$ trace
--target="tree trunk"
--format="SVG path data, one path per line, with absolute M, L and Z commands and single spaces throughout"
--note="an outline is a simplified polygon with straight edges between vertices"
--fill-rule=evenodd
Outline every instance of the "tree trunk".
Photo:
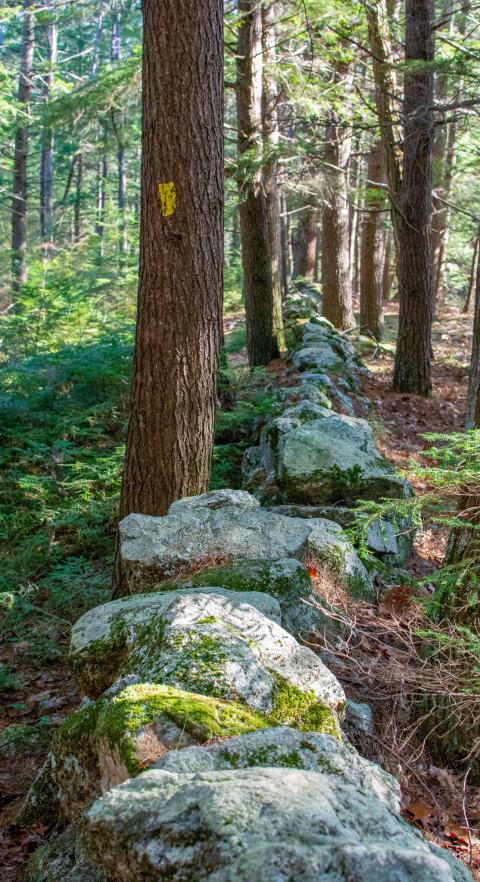
M 470 369 L 468 399 L 466 428 L 480 428 L 480 273 L 477 266 L 477 270 L 475 280 L 475 296 L 474 319 L 472 348 Z M 480 236 L 476 238 L 478 244 Z
M 276 80 L 276 32 L 275 28 L 277 5 L 274 1 L 267 6 L 262 6 L 262 44 L 264 65 L 263 69 L 262 98 L 262 121 L 264 160 L 263 167 L 263 187 L 266 198 L 266 210 L 267 244 L 270 257 L 272 282 L 273 316 L 273 332 L 280 352 L 286 348 L 283 325 L 282 304 L 281 226 L 280 216 L 281 212 L 280 192 L 278 185 L 278 160 L 277 155 L 279 140 L 278 117 L 278 90 Z
M 124 129 L 123 113 L 115 108 L 112 112 L 112 125 L 118 146 L 117 153 L 118 182 L 117 197 L 117 203 L 119 215 L 119 231 L 118 244 L 120 255 L 123 255 L 127 250 L 126 205 L 126 192 L 127 184 L 125 160 Z M 120 14 L 117 12 L 114 17 L 111 35 L 111 50 L 110 54 L 112 63 L 119 63 L 121 59 L 121 29 Z
M 360 285 L 360 331 L 379 341 L 382 339 L 384 329 L 383 306 L 383 294 L 384 228 L 382 211 L 385 207 L 385 190 L 374 186 L 383 183 L 384 173 L 384 156 L 382 142 L 375 142 L 370 150 L 367 175 L 367 195 L 365 203 L 366 213 L 364 219 L 362 234 Z
M 470 306 L 476 290 L 479 269 L 480 257 L 480 229 L 479 227 L 474 243 L 470 275 L 467 294 L 462 310 L 463 314 L 467 314 L 469 312 Z
M 288 212 L 288 203 L 285 194 L 281 193 L 281 252 L 282 274 L 282 289 L 284 298 L 288 295 L 288 291 L 291 272 L 290 247 L 289 221 Z
M 394 244 L 393 231 L 384 227 L 383 270 L 383 296 L 385 304 L 390 300 L 395 273 L 394 268 Z
M 12 288 L 15 293 L 27 278 L 27 261 L 26 257 L 27 239 L 27 202 L 28 188 L 27 171 L 29 124 L 34 46 L 34 15 L 31 0 L 24 0 L 23 13 L 23 24 L 18 95 L 19 113 L 16 127 L 13 164 L 11 245 L 12 251 Z
M 106 191 L 108 171 L 107 157 L 103 156 L 101 161 L 97 165 L 97 206 L 95 232 L 99 239 L 99 257 L 104 257 L 104 242 L 105 220 L 106 196 Z
M 449 204 L 455 170 L 456 154 L 457 124 L 455 120 L 447 124 L 444 112 L 442 125 L 437 125 L 433 151 L 433 207 L 432 230 L 433 274 L 434 297 L 435 301 L 443 301 L 445 294 L 445 273 L 450 221 L 450 208 Z M 441 105 L 447 103 L 449 92 L 449 76 L 443 72 L 436 77 L 436 102 Z M 452 0 L 444 0 L 440 18 L 444 19 L 448 17 L 450 21 L 449 30 L 450 36 L 453 37 L 455 17 Z M 460 82 L 456 86 L 457 94 L 461 94 L 464 85 Z M 460 15 L 460 21 L 466 17 Z
M 351 150 L 351 132 L 338 124 L 338 120 L 332 119 L 326 129 L 325 161 L 327 170 L 327 195 L 322 217 L 322 268 L 323 314 L 337 328 L 341 330 L 352 328 L 355 324 L 353 305 L 349 254 L 350 242 L 349 232 L 350 228 L 348 197 L 348 166 Z
M 238 155 L 242 171 L 239 186 L 241 239 L 247 334 L 247 347 L 250 366 L 265 365 L 280 354 L 280 342 L 275 333 L 274 310 L 274 296 L 272 272 L 272 255 L 269 245 L 267 210 L 267 201 L 262 178 L 263 137 L 262 128 L 263 57 L 262 42 L 262 9 L 256 0 L 239 0 L 238 9 L 240 24 L 238 34 L 236 99 L 237 103 Z
M 82 206 L 83 169 L 83 158 L 81 152 L 77 156 L 77 161 L 76 166 L 77 170 L 75 194 L 74 209 L 73 240 L 75 244 L 79 244 L 81 237 L 81 224 L 82 218 L 81 214 Z
M 43 127 L 40 164 L 40 233 L 44 254 L 47 258 L 49 252 L 48 243 L 52 243 L 53 239 L 53 164 L 54 134 L 50 125 Z M 58 28 L 57 23 L 54 19 L 54 0 L 47 3 L 48 13 L 52 19 L 45 28 L 47 44 L 47 68 L 43 75 L 42 99 L 45 104 L 49 102 L 55 67 L 57 60 Z
M 407 62 L 418 63 L 406 69 L 404 81 L 404 151 L 401 204 L 398 220 L 398 275 L 400 308 L 398 336 L 394 371 L 394 390 L 426 396 L 431 393 L 431 332 L 433 301 L 431 231 L 432 206 L 432 160 L 434 127 L 433 110 L 433 73 L 431 63 L 434 57 L 434 47 L 432 31 L 433 15 L 433 0 L 406 0 L 406 39 L 405 56 Z
M 294 234 L 293 245 L 293 277 L 313 281 L 315 277 L 317 247 L 319 227 L 319 213 L 317 208 L 313 206 L 308 206 L 302 212 L 296 229 Z
M 121 519 L 132 512 L 164 516 L 173 500 L 207 491 L 209 483 L 218 367 L 223 279 L 223 3 L 219 0 L 165 0 L 144 0 L 142 199 L 140 241 L 140 272 L 137 326 L 131 406 L 120 508 Z M 114 579 L 116 596 L 126 590 L 118 564 Z

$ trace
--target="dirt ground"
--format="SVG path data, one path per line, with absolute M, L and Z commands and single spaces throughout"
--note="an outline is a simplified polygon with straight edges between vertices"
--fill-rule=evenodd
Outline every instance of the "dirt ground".
M 398 395 L 391 391 L 393 360 L 391 352 L 380 350 L 363 357 L 370 372 L 364 381 L 363 392 L 374 404 L 379 445 L 385 455 L 399 468 L 407 468 L 410 458 L 419 460 L 428 443 L 421 438 L 422 433 L 461 431 L 464 423 L 471 338 L 472 316 L 463 316 L 454 308 L 443 309 L 434 327 L 434 385 L 432 397 L 427 400 L 411 395 Z M 480 819 L 480 788 L 470 787 L 462 775 L 451 770 L 439 769 L 425 758 L 414 768 L 401 770 L 404 815 L 431 839 L 448 848 L 470 866 L 476 880 L 480 880 L 480 855 L 478 823 Z M 0 636 L 0 662 L 7 663 L 22 676 L 23 685 L 13 692 L 3 692 L 0 713 L 0 732 L 11 723 L 36 723 L 48 714 L 52 724 L 60 724 L 78 703 L 80 695 L 66 666 L 60 662 L 46 671 L 37 670 L 25 660 L 21 645 L 11 643 Z M 0 767 L 0 882 L 21 882 L 29 855 L 46 839 L 51 831 L 42 827 L 25 831 L 15 826 L 12 820 L 45 756 L 45 750 L 37 749 L 26 758 L 8 758 Z M 410 568 L 414 576 L 424 576 L 440 564 L 447 540 L 444 531 L 432 526 L 418 540 Z M 394 306 L 387 311 L 388 329 L 393 334 L 396 319 Z M 278 364 L 278 372 L 284 378 L 286 362 Z M 419 481 L 414 481 L 416 492 L 421 493 L 424 488 Z

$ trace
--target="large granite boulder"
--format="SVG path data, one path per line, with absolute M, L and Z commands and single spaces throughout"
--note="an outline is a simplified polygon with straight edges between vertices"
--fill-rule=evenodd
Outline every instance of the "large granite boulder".
M 326 718 L 336 732 L 336 714 L 343 709 L 345 698 L 342 688 L 334 676 L 311 650 L 301 645 L 279 625 L 243 599 L 252 595 L 212 589 L 211 593 L 189 592 L 166 592 L 154 598 L 154 603 L 149 607 L 142 598 L 133 597 L 109 603 L 87 612 L 73 627 L 69 661 L 81 688 L 93 698 L 126 677 L 135 677 L 138 682 L 163 684 L 226 700 L 238 700 L 257 712 L 274 716 L 278 721 L 318 729 L 312 722 Z M 279 605 L 276 600 L 265 595 L 267 602 Z
M 151 769 L 124 785 L 110 791 L 87 811 L 82 832 L 87 853 L 119 882 L 138 882 L 139 878 L 165 882 L 315 882 L 472 882 L 467 869 L 428 843 L 392 809 L 339 774 L 293 768 L 267 768 L 255 767 L 202 772 L 190 775 Z
M 178 773 L 194 773 L 226 769 L 249 768 L 256 766 L 296 768 L 338 775 L 347 782 L 353 783 L 367 793 L 371 793 L 396 811 L 400 809 L 400 787 L 395 778 L 384 771 L 376 764 L 365 759 L 349 746 L 330 736 L 317 733 L 304 733 L 292 728 L 283 727 L 262 729 L 212 745 L 203 747 L 189 747 L 184 750 L 165 753 L 155 764 L 155 768 Z
M 245 492 L 227 490 L 207 494 L 174 502 L 165 518 L 131 514 L 120 522 L 120 537 L 122 562 L 131 593 L 162 590 L 162 582 L 173 577 L 181 578 L 196 570 L 241 559 L 274 561 L 284 558 L 306 559 L 315 557 L 319 563 L 332 568 L 345 589 L 360 592 L 372 592 L 371 580 L 348 539 L 338 524 L 320 519 L 315 520 L 287 518 L 262 508 L 254 497 Z M 219 502 L 219 492 L 224 494 Z
M 359 499 L 402 498 L 405 494 L 405 481 L 398 477 L 390 465 L 381 456 L 375 444 L 370 426 L 365 420 L 334 413 L 326 409 L 322 416 L 300 427 L 284 433 L 278 442 L 276 480 L 284 501 L 312 504 L 322 504 L 340 501 L 352 504 Z

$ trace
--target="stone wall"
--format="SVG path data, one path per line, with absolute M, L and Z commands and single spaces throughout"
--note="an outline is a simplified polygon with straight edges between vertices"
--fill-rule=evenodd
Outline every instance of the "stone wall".
M 378 453 L 368 422 L 353 415 L 363 405 L 357 389 L 361 367 L 348 340 L 322 321 L 304 324 L 293 359 L 297 383 L 279 390 L 277 411 L 264 427 L 260 446 L 247 451 L 244 465 L 245 491 L 220 490 L 174 503 L 164 518 L 131 515 L 120 524 L 122 556 L 131 595 L 91 610 L 76 623 L 71 638 L 70 665 L 85 696 L 80 706 L 56 732 L 48 759 L 17 820 L 25 824 L 53 824 L 62 832 L 34 854 L 29 865 L 27 882 L 202 882 L 464 882 L 472 878 L 463 865 L 430 844 L 399 816 L 399 786 L 391 776 L 358 754 L 345 735 L 346 698 L 342 686 L 321 659 L 304 643 L 309 634 L 334 628 L 327 598 L 320 596 L 309 578 L 312 560 L 353 596 L 374 597 L 375 567 L 366 570 L 345 528 L 355 523 L 359 499 L 402 498 L 410 490 Z M 398 524 L 388 521 L 371 525 L 367 541 L 379 565 L 397 565 L 408 551 L 408 542 L 398 540 Z M 362 721 L 362 708 L 351 708 Z

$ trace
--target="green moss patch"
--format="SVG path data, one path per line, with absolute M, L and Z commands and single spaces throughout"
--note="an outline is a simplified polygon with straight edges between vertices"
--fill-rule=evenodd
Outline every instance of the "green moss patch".
M 276 683 L 275 702 L 272 718 L 279 724 L 289 725 L 303 731 L 314 731 L 324 734 L 329 734 L 342 741 L 342 738 L 338 718 L 330 708 L 320 702 L 313 692 L 304 692 L 277 675 L 275 679 Z

